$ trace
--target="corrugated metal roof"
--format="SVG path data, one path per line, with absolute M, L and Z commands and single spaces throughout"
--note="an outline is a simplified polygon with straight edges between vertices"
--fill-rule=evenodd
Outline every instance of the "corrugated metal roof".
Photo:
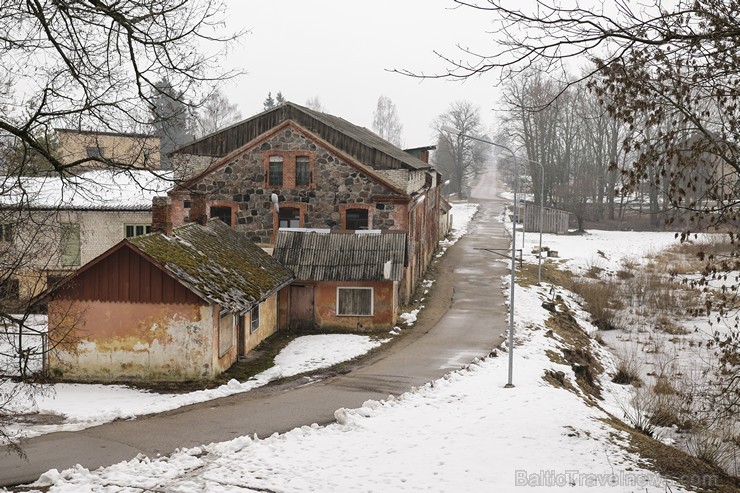
M 157 233 L 129 239 L 130 243 L 146 254 L 170 272 L 185 285 L 201 296 L 232 311 L 242 311 L 267 297 L 273 292 L 294 278 L 291 272 L 259 247 L 217 219 L 212 219 L 204 226 L 194 222 L 175 229 L 170 236 Z
M 406 233 L 362 234 L 301 232 L 280 230 L 278 234 L 273 253 L 273 257 L 294 272 L 297 279 L 308 281 L 378 281 L 387 280 L 384 276 L 384 263 L 391 261 L 390 280 L 401 281 L 405 259 Z

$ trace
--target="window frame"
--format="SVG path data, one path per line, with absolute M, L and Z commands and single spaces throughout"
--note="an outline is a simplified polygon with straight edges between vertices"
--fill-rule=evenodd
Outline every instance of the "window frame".
M 12 243 L 14 238 L 15 228 L 15 224 L 11 223 L 0 223 L 0 243 Z
M 359 287 L 351 286 L 337 286 L 336 290 L 336 301 L 335 312 L 337 317 L 374 317 L 374 287 L 370 286 L 363 286 Z M 349 291 L 351 290 L 357 291 L 360 290 L 370 292 L 370 302 L 369 313 L 340 313 L 340 291 Z
M 250 311 L 250 328 L 249 333 L 252 334 L 256 332 L 259 328 L 260 324 L 260 304 L 255 305 Z
M 221 220 L 225 224 L 231 228 L 233 223 L 234 217 L 234 209 L 229 205 L 209 205 L 209 218 L 217 218 Z M 224 211 L 228 210 L 228 222 L 224 220 L 224 214 L 214 214 L 214 209 L 216 212 L 220 211 Z
M 345 230 L 370 230 L 370 211 L 366 208 L 358 208 L 348 207 L 345 211 Z M 354 213 L 356 212 L 360 212 L 364 213 L 365 217 L 365 227 L 355 228 L 357 227 L 350 227 L 350 214 Z
M 81 232 L 79 223 L 61 223 L 60 240 L 60 263 L 63 267 L 78 266 L 81 264 Z M 75 258 L 70 260 L 71 255 L 68 251 L 69 232 L 73 232 L 77 243 Z
M 97 146 L 86 146 L 85 151 L 87 158 L 96 159 L 105 159 L 105 151 L 103 147 Z
M 0 301 L 7 302 L 20 300 L 20 283 L 19 279 L 15 278 L 8 278 L 1 282 L 0 283 Z
M 311 186 L 312 182 L 311 161 L 311 157 L 302 155 L 295 157 L 295 175 L 294 184 L 296 188 L 307 187 Z M 305 165 L 305 173 L 299 173 L 299 165 Z M 305 176 L 305 183 L 299 183 L 299 176 Z
M 281 155 L 273 154 L 268 157 L 267 182 L 268 187 L 278 187 L 282 188 L 285 183 L 285 158 Z M 273 182 L 273 177 L 277 178 L 277 170 L 273 170 L 273 165 L 277 166 L 278 162 L 280 166 L 279 175 L 279 184 L 276 178 Z
M 126 239 L 133 238 L 147 234 L 151 234 L 151 223 L 146 224 L 144 223 L 132 223 L 128 224 L 124 224 L 124 236 Z M 129 236 L 128 232 L 128 228 L 133 228 L 134 234 Z M 137 228 L 142 228 L 143 233 L 137 233 Z
M 278 225 L 278 229 L 285 228 L 300 228 L 302 221 L 301 212 L 300 208 L 296 207 L 288 206 L 284 206 L 280 208 L 277 214 Z M 291 226 L 290 223 L 286 226 L 281 226 L 281 222 L 283 219 L 279 216 L 288 211 L 297 211 L 297 217 L 288 219 L 291 222 L 297 220 L 299 226 Z

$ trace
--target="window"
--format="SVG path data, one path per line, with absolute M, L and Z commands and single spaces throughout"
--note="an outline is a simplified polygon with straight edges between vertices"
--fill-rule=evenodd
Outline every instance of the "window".
M 250 311 L 250 334 L 255 332 L 258 330 L 260 323 L 260 315 L 259 304 Z
M 61 243 L 60 247 L 61 253 L 61 264 L 64 266 L 76 266 L 80 265 L 80 233 L 79 224 L 61 224 Z
M 230 226 L 232 225 L 232 208 L 224 206 L 210 206 L 210 217 L 219 219 L 227 225 Z
M 295 186 L 305 186 L 309 185 L 310 181 L 310 161 L 308 157 L 296 157 L 296 167 Z
M 99 159 L 104 157 L 104 150 L 97 146 L 93 146 L 95 147 L 86 147 L 86 154 L 88 158 L 97 158 Z
M 234 318 L 232 313 L 226 312 L 220 316 L 218 329 L 219 341 L 219 357 L 223 356 L 234 346 L 234 326 L 233 324 Z
M 5 301 L 18 300 L 19 298 L 19 283 L 18 279 L 6 279 L 0 283 L 0 299 Z
M 373 288 L 351 288 L 337 287 L 337 307 L 336 311 L 338 316 L 373 316 Z
M 369 226 L 368 215 L 368 209 L 347 209 L 345 216 L 346 221 L 346 225 L 345 229 L 350 230 L 367 230 Z
M 139 236 L 151 233 L 151 224 L 126 224 L 125 227 L 125 238 L 130 238 Z
M 14 225 L 10 223 L 6 223 L 4 224 L 0 224 L 0 242 L 12 242 L 13 240 Z
M 278 220 L 279 218 L 278 227 L 281 228 L 296 228 L 300 227 L 300 211 L 298 208 L 286 207 L 281 207 L 278 213 Z
M 51 275 L 47 274 L 46 279 L 46 288 L 49 289 L 54 287 L 60 283 L 67 276 L 63 275 Z
M 271 186 L 283 186 L 283 156 L 270 156 L 269 161 L 269 169 L 268 184 Z

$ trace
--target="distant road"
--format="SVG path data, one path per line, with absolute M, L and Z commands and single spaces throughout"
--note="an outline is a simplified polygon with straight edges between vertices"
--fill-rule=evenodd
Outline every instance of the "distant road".
M 475 357 L 484 356 L 502 340 L 506 327 L 506 310 L 502 294 L 501 277 L 507 273 L 506 264 L 481 248 L 509 248 L 509 238 L 496 218 L 503 209 L 503 203 L 497 199 L 496 177 L 493 171 L 483 177 L 473 189 L 474 200 L 481 202 L 481 208 L 467 235 L 448 251 L 438 269 L 449 274 L 452 289 L 436 288 L 426 303 L 440 310 L 440 304 L 452 305 L 432 327 L 417 326 L 386 349 L 348 373 L 305 386 L 294 384 L 257 389 L 250 392 L 186 407 L 153 416 L 107 424 L 76 432 L 53 433 L 28 440 L 23 446 L 28 458 L 27 462 L 14 455 L 3 455 L 0 461 L 0 485 L 7 486 L 35 481 L 40 474 L 52 468 L 60 470 L 79 464 L 90 469 L 130 459 L 141 453 L 151 456 L 166 455 L 178 448 L 229 440 L 242 435 L 257 435 L 263 437 L 313 423 L 325 424 L 333 422 L 335 409 L 360 407 L 367 399 L 383 399 L 392 394 L 397 395 L 470 363 Z M 501 385 L 505 383 L 507 375 L 501 375 Z

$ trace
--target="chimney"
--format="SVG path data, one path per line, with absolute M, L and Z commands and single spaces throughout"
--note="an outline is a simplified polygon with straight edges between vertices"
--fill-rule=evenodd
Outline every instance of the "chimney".
M 190 213 L 189 217 L 191 222 L 196 222 L 202 225 L 206 224 L 208 218 L 207 211 L 206 194 L 198 192 L 192 192 L 191 197 Z
M 153 198 L 152 203 L 152 232 L 160 232 L 166 235 L 171 235 L 173 227 L 171 216 L 171 205 L 169 197 L 158 196 Z

